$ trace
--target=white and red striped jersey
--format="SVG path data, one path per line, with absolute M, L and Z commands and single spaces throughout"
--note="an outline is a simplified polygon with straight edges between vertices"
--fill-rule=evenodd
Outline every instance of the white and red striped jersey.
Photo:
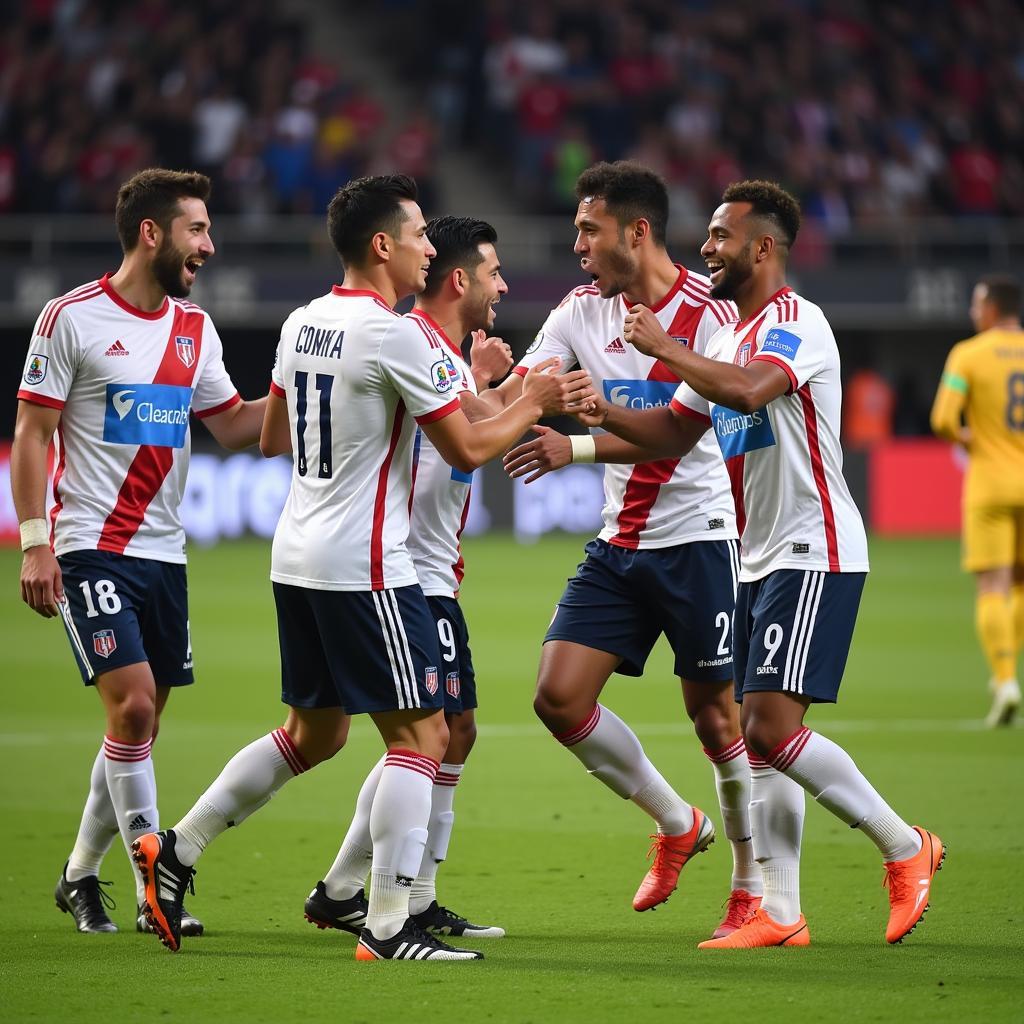
M 109 274 L 48 303 L 35 324 L 18 398 L 61 411 L 56 438 L 55 504 L 51 512 L 51 543 L 57 555 L 77 550 L 95 549 L 177 563 L 185 562 L 185 537 L 179 515 L 190 455 L 189 412 L 203 418 L 222 412 L 241 400 L 224 367 L 221 341 L 209 316 L 197 306 L 184 300 L 166 300 L 159 310 L 147 313 L 128 304 L 109 284 Z
M 359 591 L 416 585 L 417 575 L 407 544 L 412 477 L 412 454 L 416 425 L 435 421 L 457 410 L 462 377 L 449 351 L 420 318 L 399 316 L 377 293 L 335 286 L 331 292 L 292 312 L 283 326 L 270 388 L 286 401 L 292 434 L 293 466 L 291 487 L 273 539 L 271 577 L 274 581 L 313 589 Z
M 418 429 L 414 443 L 413 484 L 408 545 L 421 587 L 427 596 L 457 597 L 464 573 L 460 539 L 469 511 L 472 476 L 449 465 L 422 431 Z M 447 350 L 460 378 L 456 390 L 477 393 L 476 384 L 459 348 L 425 312 L 414 309 L 408 316 L 417 317 Z
M 743 365 L 753 360 L 766 360 L 782 368 L 790 379 L 790 392 L 748 415 L 706 401 L 683 383 L 671 403 L 676 413 L 699 416 L 712 426 L 729 470 L 741 533 L 741 582 L 755 581 L 780 568 L 834 572 L 865 572 L 869 569 L 866 537 L 862 520 L 842 475 L 840 358 L 834 335 L 820 308 L 786 287 L 774 295 L 761 310 L 742 322 L 722 327 L 708 346 L 708 357 Z
M 704 437 L 686 458 L 661 460 L 641 465 L 604 465 L 604 525 L 599 538 L 624 548 L 654 549 L 700 540 L 736 539 L 737 533 L 728 477 L 713 439 Z M 582 286 L 571 292 L 551 314 L 515 371 L 523 376 L 530 367 L 551 356 L 560 356 L 563 372 L 577 364 L 591 375 L 610 403 L 638 409 L 669 405 L 680 378 L 659 361 L 637 351 L 622 339 L 623 324 L 629 305 L 622 295 L 604 299 L 595 286 Z M 738 318 L 733 304 L 711 300 L 708 279 L 679 267 L 679 277 L 670 291 L 652 310 L 669 335 L 701 354 L 718 328 Z

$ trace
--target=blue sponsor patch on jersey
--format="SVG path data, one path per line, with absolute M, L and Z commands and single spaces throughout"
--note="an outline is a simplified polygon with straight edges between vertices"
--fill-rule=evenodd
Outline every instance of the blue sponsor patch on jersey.
M 473 474 L 464 472 L 452 467 L 450 476 L 451 480 L 463 483 L 472 484 Z
M 107 384 L 106 389 L 106 401 L 103 436 L 104 442 L 129 445 L 147 445 L 180 449 L 184 446 L 187 435 L 192 393 L 191 387 L 148 383 L 144 384 Z
M 766 406 L 749 414 L 741 413 L 722 406 L 714 406 L 712 413 L 712 424 L 720 446 L 724 459 L 728 460 L 752 451 L 774 446 L 776 441 Z
M 625 408 L 638 409 L 646 409 L 669 405 L 678 387 L 678 383 L 651 380 L 623 379 L 605 379 L 604 384 L 604 394 L 607 401 L 611 404 Z
M 801 343 L 802 339 L 788 331 L 775 328 L 768 332 L 759 350 L 759 354 L 768 353 L 777 353 L 791 360 L 795 359 L 797 351 Z

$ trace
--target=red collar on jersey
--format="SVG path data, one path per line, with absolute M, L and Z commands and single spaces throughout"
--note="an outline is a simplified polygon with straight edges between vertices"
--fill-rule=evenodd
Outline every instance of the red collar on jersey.
M 783 295 L 792 292 L 791 286 L 785 285 L 766 300 L 761 307 L 744 319 L 734 324 L 734 333 L 745 327 L 763 312 L 770 305 Z
M 383 296 L 376 292 L 371 290 L 348 289 L 340 285 L 332 285 L 332 294 L 347 297 L 367 297 L 375 299 L 391 308 L 387 303 Z
M 109 283 L 110 273 L 106 273 L 98 283 L 110 299 L 117 305 L 128 313 L 145 320 L 160 320 L 166 313 L 170 302 L 165 294 L 163 303 L 159 309 L 151 312 L 142 310 L 127 302 Z
M 689 273 L 686 268 L 678 264 L 674 264 L 677 268 L 679 273 L 675 282 L 666 294 L 656 303 L 650 307 L 652 313 L 659 313 L 672 299 L 680 290 L 687 279 Z M 632 305 L 623 293 L 621 297 L 624 305 L 628 310 Z
M 440 325 L 439 326 L 430 315 L 420 308 L 416 307 L 410 313 L 422 319 L 437 333 L 450 349 L 455 354 L 462 358 L 461 350 L 454 344 Z

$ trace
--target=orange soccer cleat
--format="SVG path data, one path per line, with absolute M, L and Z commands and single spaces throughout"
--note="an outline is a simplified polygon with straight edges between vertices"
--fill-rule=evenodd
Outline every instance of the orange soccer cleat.
M 743 889 L 736 889 L 731 892 L 727 902 L 726 914 L 722 921 L 712 935 L 712 939 L 719 939 L 731 934 L 749 921 L 761 906 L 762 896 L 754 895 Z
M 636 911 L 645 911 L 665 902 L 676 888 L 680 871 L 693 856 L 704 851 L 715 841 L 715 831 L 712 822 L 698 808 L 693 807 L 694 822 L 690 831 L 681 835 L 656 834 L 650 837 L 654 840 L 647 856 L 654 855 L 654 862 L 641 883 L 633 900 L 633 906 Z
M 729 934 L 721 938 L 713 938 L 699 943 L 698 949 L 743 949 L 773 947 L 805 947 L 810 945 L 809 931 L 805 917 L 801 914 L 796 923 L 785 925 L 777 923 L 762 909 L 758 908 L 747 922 Z
M 914 930 L 927 910 L 931 882 L 936 872 L 940 870 L 946 854 L 945 848 L 938 836 L 914 825 L 922 840 L 921 850 L 913 856 L 904 860 L 886 863 L 883 886 L 889 888 L 890 915 L 886 931 L 886 941 L 891 944 L 899 943 Z

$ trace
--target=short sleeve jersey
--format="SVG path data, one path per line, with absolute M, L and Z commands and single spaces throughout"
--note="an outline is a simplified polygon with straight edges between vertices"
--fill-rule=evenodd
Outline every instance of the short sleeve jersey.
M 241 400 L 224 367 L 221 341 L 209 316 L 194 303 L 169 299 L 155 312 L 142 311 L 128 304 L 110 285 L 108 275 L 49 302 L 35 324 L 17 398 L 61 411 L 56 437 L 55 503 L 51 512 L 51 543 L 57 555 L 88 548 L 177 563 L 185 562 L 185 537 L 179 513 L 187 475 L 190 450 L 189 412 L 203 418 L 226 410 Z
M 424 593 L 429 596 L 457 597 L 464 573 L 460 539 L 469 511 L 472 476 L 449 465 L 422 431 L 418 430 L 414 441 L 413 492 L 408 546 L 414 560 L 417 576 Z M 475 382 L 459 348 L 429 316 L 418 309 L 408 315 L 414 317 L 443 345 L 457 373 L 452 391 L 477 393 Z
M 293 468 L 290 490 L 273 539 L 271 579 L 312 589 L 359 591 L 416 585 L 417 575 L 407 545 L 412 477 L 412 455 L 417 423 L 430 423 L 458 410 L 459 375 L 449 351 L 415 318 L 399 316 L 377 293 L 338 287 L 293 312 L 283 325 L 271 385 L 272 393 L 286 400 L 292 436 Z
M 972 435 L 964 498 L 968 505 L 1024 504 L 1024 331 L 992 329 L 954 346 L 947 359 L 940 392 L 945 390 L 957 418 L 963 413 Z
M 666 459 L 639 465 L 604 465 L 604 525 L 599 537 L 611 544 L 632 549 L 654 549 L 699 540 L 733 539 L 737 536 L 734 511 L 727 475 L 713 438 L 703 438 L 684 459 Z M 680 379 L 662 363 L 637 351 L 622 339 L 623 323 L 629 307 L 623 295 L 603 299 L 595 286 L 583 286 L 572 291 L 551 314 L 515 371 L 523 376 L 531 366 L 553 356 L 561 357 L 563 371 L 578 365 L 589 373 L 611 404 L 640 409 L 669 405 Z M 679 267 L 679 276 L 670 291 L 652 310 L 669 335 L 701 354 L 717 329 L 737 318 L 733 304 L 711 300 L 708 279 Z
M 833 333 L 820 308 L 784 287 L 757 313 L 741 322 L 723 327 L 708 345 L 708 357 L 741 365 L 765 359 L 784 370 L 789 380 L 789 392 L 748 415 L 706 401 L 686 384 L 680 385 L 671 405 L 678 414 L 696 416 L 712 426 L 731 478 L 741 537 L 741 582 L 755 581 L 778 569 L 803 569 L 832 572 L 868 572 L 867 542 L 862 520 L 842 475 L 840 358 Z

